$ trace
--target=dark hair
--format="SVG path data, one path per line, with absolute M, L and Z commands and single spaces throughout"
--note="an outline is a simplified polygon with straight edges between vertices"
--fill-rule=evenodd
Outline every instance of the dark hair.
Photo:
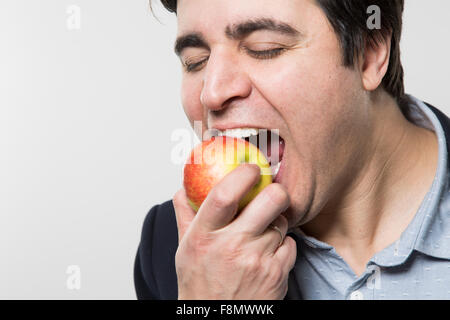
M 404 0 L 315 0 L 319 7 L 323 10 L 339 39 L 343 54 L 343 64 L 348 67 L 353 67 L 355 63 L 355 58 L 364 53 L 365 49 L 367 45 L 374 47 L 379 43 L 391 35 L 391 40 L 390 59 L 388 69 L 382 81 L 382 85 L 385 90 L 396 99 L 399 106 L 403 114 L 408 118 L 407 109 L 408 98 L 405 94 L 403 77 L 404 79 L 404 74 L 400 56 L 400 41 L 402 29 L 402 17 L 404 6 Z M 368 28 L 368 22 L 369 15 L 368 10 L 371 5 L 376 5 L 380 10 L 380 28 Z M 177 0 L 160 0 L 163 5 L 167 10 L 176 14 L 177 10 Z

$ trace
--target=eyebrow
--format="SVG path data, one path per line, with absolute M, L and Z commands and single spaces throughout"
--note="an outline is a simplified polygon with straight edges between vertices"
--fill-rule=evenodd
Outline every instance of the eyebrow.
M 230 25 L 226 27 L 225 32 L 226 37 L 232 40 L 239 40 L 244 38 L 256 31 L 264 30 L 271 31 L 292 37 L 298 37 L 302 35 L 300 32 L 290 25 L 284 22 L 278 21 L 271 18 L 260 18 L 256 19 L 252 19 Z M 183 50 L 190 47 L 210 49 L 202 34 L 197 32 L 193 32 L 185 35 L 180 36 L 175 40 L 174 50 L 177 56 L 180 56 Z

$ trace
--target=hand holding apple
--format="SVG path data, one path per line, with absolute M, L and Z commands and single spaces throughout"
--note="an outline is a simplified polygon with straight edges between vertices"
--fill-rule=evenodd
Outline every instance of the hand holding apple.
M 191 155 L 191 163 L 186 164 L 184 175 L 184 188 L 178 191 L 173 198 L 178 231 L 179 244 L 175 259 L 179 299 L 282 299 L 287 291 L 288 275 L 295 263 L 297 251 L 295 242 L 292 238 L 283 236 L 287 233 L 288 225 L 287 219 L 281 214 L 289 207 L 290 202 L 288 193 L 280 183 L 272 183 L 270 168 L 263 157 L 254 164 L 242 164 L 256 158 L 249 152 L 222 152 L 212 146 L 221 146 L 228 141 L 238 151 L 238 145 L 247 146 L 247 141 L 234 138 L 218 137 L 202 144 L 203 148 L 196 147 Z M 196 164 L 195 156 L 204 161 Z M 271 225 L 277 227 L 279 231 L 274 230 Z M 228 163 L 226 156 L 233 160 Z
M 288 194 L 281 184 L 273 183 L 264 188 L 241 212 L 237 214 L 238 203 L 260 179 L 260 169 L 255 165 L 246 164 L 237 167 L 216 184 L 196 213 L 188 203 L 184 187 L 176 193 L 173 199 L 177 223 L 179 243 L 175 258 L 178 288 L 178 299 L 281 299 L 285 296 L 288 286 L 288 275 L 295 263 L 297 253 L 295 241 L 287 235 L 288 221 L 282 214 L 288 207 L 290 203 Z M 273 230 L 270 225 L 276 226 L 280 231 Z

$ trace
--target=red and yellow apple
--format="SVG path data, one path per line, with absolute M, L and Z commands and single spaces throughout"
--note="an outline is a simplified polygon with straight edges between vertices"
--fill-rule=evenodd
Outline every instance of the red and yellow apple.
M 242 209 L 260 192 L 268 185 L 272 183 L 272 175 L 270 165 L 263 152 L 256 146 L 242 139 L 224 136 L 213 137 L 207 141 L 202 142 L 193 149 L 184 167 L 183 178 L 183 183 L 188 199 L 189 205 L 197 212 L 211 190 L 215 185 L 229 173 L 243 163 L 251 163 L 256 164 L 260 167 L 261 173 L 259 182 L 240 200 L 238 211 Z

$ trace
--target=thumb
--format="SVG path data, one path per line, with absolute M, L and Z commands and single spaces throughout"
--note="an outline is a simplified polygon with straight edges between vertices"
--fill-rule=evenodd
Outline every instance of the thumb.
M 192 209 L 188 203 L 188 199 L 184 188 L 182 188 L 174 195 L 173 199 L 173 203 L 175 211 L 178 230 L 178 239 L 180 243 L 185 233 L 197 213 Z

